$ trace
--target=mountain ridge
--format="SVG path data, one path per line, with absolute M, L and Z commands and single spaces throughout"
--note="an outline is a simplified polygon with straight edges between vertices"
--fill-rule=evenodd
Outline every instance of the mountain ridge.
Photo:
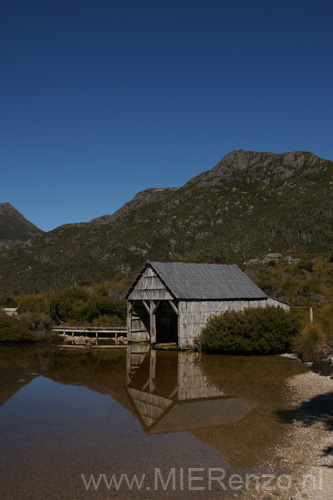
M 213 185 L 217 181 L 206 182 L 215 177 L 230 181 L 236 181 L 238 177 L 233 174 L 238 170 L 243 171 L 250 168 L 254 162 L 258 169 L 258 156 L 262 159 L 268 158 L 272 161 L 279 161 L 280 157 L 284 162 L 276 174 L 281 176 L 284 171 L 285 179 L 293 174 L 288 168 L 296 165 L 298 169 L 303 166 L 306 160 L 309 167 L 316 161 L 325 162 L 330 161 L 319 157 L 311 152 L 296 151 L 278 154 L 271 152 L 255 152 L 239 149 L 231 152 L 224 156 L 216 166 L 209 170 L 205 171 L 190 179 L 182 187 L 153 188 L 149 188 L 141 191 L 136 194 L 133 199 L 126 203 L 111 215 L 105 215 L 90 221 L 90 223 L 108 222 L 112 222 L 126 214 L 131 210 L 138 208 L 148 203 L 152 203 L 156 201 L 161 201 L 177 191 L 197 183 L 202 187 Z M 262 161 L 259 166 L 263 167 L 267 166 L 268 162 Z M 251 156 L 252 161 L 246 162 Z M 257 179 L 261 175 L 257 173 Z
M 246 260 L 271 252 L 303 252 L 330 251 L 333 239 L 332 225 L 333 175 L 333 162 L 318 157 L 312 153 L 296 151 L 282 154 L 237 150 L 228 154 L 214 167 L 190 179 L 184 186 L 176 188 L 150 188 L 141 192 L 113 214 L 100 217 L 87 223 L 65 225 L 33 238 L 20 247 L 16 247 L 0 254 L 0 288 L 17 292 L 37 291 L 64 286 L 82 279 L 100 281 L 117 276 L 125 276 L 137 272 L 148 258 L 183 260 L 228 261 L 242 264 Z
M 121 207 L 117 211 L 110 215 L 105 215 L 91 220 L 90 223 L 96 223 L 96 224 L 113 222 L 124 215 L 130 212 L 131 210 L 136 209 L 148 203 L 151 203 L 157 201 L 162 201 L 171 193 L 181 188 L 177 187 L 169 187 L 165 188 L 149 188 L 141 191 L 136 194 L 133 199 L 126 203 Z

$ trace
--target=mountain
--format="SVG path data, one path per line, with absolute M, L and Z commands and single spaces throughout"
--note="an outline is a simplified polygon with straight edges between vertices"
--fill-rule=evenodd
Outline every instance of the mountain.
M 312 153 L 299 151 L 281 154 L 237 150 L 227 155 L 213 168 L 189 180 L 183 187 L 162 189 L 152 188 L 139 193 L 129 202 L 112 215 L 106 215 L 86 223 L 65 225 L 45 234 L 36 236 L 19 247 L 15 247 L 0 254 L 0 289 L 17 293 L 24 292 L 34 292 L 75 283 L 80 280 L 100 281 L 118 276 L 135 274 L 147 259 L 175 259 L 225 261 L 242 264 L 245 260 L 262 256 L 269 252 L 287 252 L 298 253 L 331 251 L 333 239 L 332 220 L 333 162 L 318 157 Z
M 136 194 L 134 198 L 130 201 L 126 203 L 118 210 L 114 214 L 110 215 L 106 215 L 92 220 L 91 223 L 100 224 L 110 223 L 122 218 L 143 206 L 149 204 L 157 202 L 161 202 L 167 199 L 171 193 L 173 193 L 181 188 L 149 188 Z
M 34 236 L 42 233 L 42 231 L 29 221 L 17 210 L 9 203 L 0 203 L 0 250 L 2 250 L 22 243 Z

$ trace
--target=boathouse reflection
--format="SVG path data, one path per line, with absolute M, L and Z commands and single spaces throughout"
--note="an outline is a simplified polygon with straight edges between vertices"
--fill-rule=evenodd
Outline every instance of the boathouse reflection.
M 130 345 L 127 351 L 127 392 L 136 413 L 146 434 L 155 434 L 190 430 L 215 426 L 238 421 L 257 405 L 256 403 L 240 398 L 226 396 L 223 390 L 210 383 L 201 369 L 198 361 L 200 357 L 199 353 L 189 352 L 163 352 L 156 350 L 150 350 L 149 346 L 145 344 Z

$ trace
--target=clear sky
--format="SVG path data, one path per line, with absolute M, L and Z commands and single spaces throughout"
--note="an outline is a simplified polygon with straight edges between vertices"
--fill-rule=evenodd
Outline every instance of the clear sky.
M 333 0 L 1 0 L 0 7 L 0 165 L 1 171 L 0 202 L 9 202 L 44 231 L 66 223 L 88 221 L 99 216 L 112 213 L 141 190 L 151 187 L 181 186 L 190 178 L 213 167 L 226 154 L 235 149 L 282 152 L 305 149 L 333 161 Z

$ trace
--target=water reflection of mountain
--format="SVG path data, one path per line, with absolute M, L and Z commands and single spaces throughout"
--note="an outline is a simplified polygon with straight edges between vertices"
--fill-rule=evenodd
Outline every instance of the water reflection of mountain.
M 0 392 L 0 401 L 7 401 L 22 385 L 22 380 L 29 381 L 28 374 L 33 378 L 36 372 L 63 384 L 85 386 L 98 393 L 110 396 L 128 410 L 139 421 L 146 435 L 185 431 L 200 440 L 213 446 L 230 464 L 243 468 L 260 464 L 271 456 L 271 449 L 280 442 L 288 427 L 278 419 L 275 412 L 292 408 L 289 390 L 286 383 L 288 377 L 305 371 L 303 365 L 296 361 L 275 356 L 265 357 L 203 356 L 194 353 L 150 351 L 148 345 L 132 345 L 127 351 L 90 351 L 72 352 L 55 349 L 41 349 L 23 353 L 18 351 L 11 362 L 0 360 L 0 365 L 6 364 L 7 378 L 1 377 Z M 16 367 L 10 374 L 7 366 Z
M 30 370 L 26 368 L 22 367 L 12 366 L 0 366 L 0 406 L 6 402 L 12 397 L 23 387 L 36 377 L 36 374 L 32 374 Z
M 38 375 L 31 367 L 29 362 L 27 362 L 24 349 L 13 349 L 6 347 L 0 346 L 0 406 L 7 402 L 11 398 L 22 388 L 33 380 Z

